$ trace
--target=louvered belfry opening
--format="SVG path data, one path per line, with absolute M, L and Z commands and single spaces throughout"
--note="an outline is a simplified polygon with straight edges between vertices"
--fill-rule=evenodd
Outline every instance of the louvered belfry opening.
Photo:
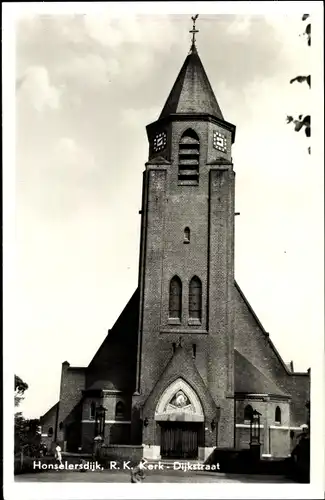
M 199 181 L 199 167 L 200 145 L 199 139 L 196 133 L 192 129 L 188 129 L 183 134 L 179 144 L 179 163 L 178 178 L 179 184 L 188 185 L 198 185 Z

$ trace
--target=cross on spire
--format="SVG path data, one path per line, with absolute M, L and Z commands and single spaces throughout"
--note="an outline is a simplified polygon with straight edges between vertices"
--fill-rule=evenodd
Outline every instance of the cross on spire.
M 189 31 L 189 33 L 192 33 L 192 47 L 195 47 L 195 36 L 199 31 L 198 29 L 197 31 L 195 24 L 197 19 L 199 15 L 200 14 L 196 14 L 196 15 L 191 17 L 191 18 L 193 22 L 193 26 L 192 30 Z

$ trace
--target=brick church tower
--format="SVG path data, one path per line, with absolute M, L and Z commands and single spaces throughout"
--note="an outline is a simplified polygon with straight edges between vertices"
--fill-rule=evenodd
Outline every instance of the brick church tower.
M 147 454 L 157 455 L 155 443 L 165 441 L 166 447 L 179 435 L 203 448 L 213 448 L 218 440 L 219 446 L 233 446 L 234 382 L 234 311 L 231 306 L 234 277 L 234 192 L 235 176 L 231 159 L 231 149 L 235 136 L 235 126 L 225 121 L 195 46 L 194 41 L 158 120 L 147 126 L 149 145 L 149 157 L 143 179 L 143 193 L 139 282 L 140 304 L 136 393 L 133 398 L 134 407 L 142 407 L 142 416 L 148 424 L 144 429 L 143 441 Z M 167 403 L 176 403 L 177 394 L 185 406 Z M 189 443 L 185 442 L 179 446 L 189 447 Z

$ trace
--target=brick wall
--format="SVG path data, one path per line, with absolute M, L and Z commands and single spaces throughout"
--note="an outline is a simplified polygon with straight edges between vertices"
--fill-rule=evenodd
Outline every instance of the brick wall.
M 41 431 L 42 433 L 41 440 L 46 446 L 48 450 L 52 450 L 52 445 L 55 439 L 55 433 L 56 423 L 57 417 L 58 403 L 52 407 L 47 413 L 40 418 Z M 53 432 L 52 436 L 48 434 L 51 428 Z
M 287 457 L 290 453 L 290 430 L 287 428 L 282 428 L 270 428 L 269 432 L 270 434 L 270 452 L 272 457 L 279 458 L 279 457 L 283 458 Z
M 82 392 L 85 388 L 85 376 L 86 368 L 70 368 L 69 362 L 64 362 L 62 365 L 61 380 L 59 410 L 58 421 L 57 438 L 59 442 L 63 443 L 66 439 L 66 430 L 69 425 L 74 424 L 76 431 L 77 427 L 77 422 L 80 429 L 80 425 L 82 416 Z M 64 426 L 60 430 L 60 423 Z

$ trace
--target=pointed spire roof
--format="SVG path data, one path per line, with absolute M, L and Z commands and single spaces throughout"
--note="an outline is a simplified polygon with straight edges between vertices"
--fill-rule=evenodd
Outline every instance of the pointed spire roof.
M 187 56 L 161 113 L 159 119 L 165 118 L 171 114 L 186 113 L 197 114 L 208 114 L 220 119 L 224 120 L 223 116 L 202 63 L 194 43 L 193 42 L 190 52 Z

